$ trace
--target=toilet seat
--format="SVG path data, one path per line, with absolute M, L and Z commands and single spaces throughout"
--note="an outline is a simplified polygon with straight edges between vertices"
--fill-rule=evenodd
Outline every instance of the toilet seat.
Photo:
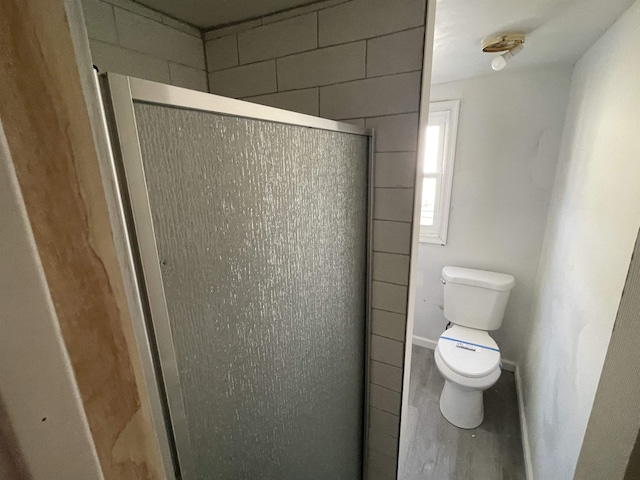
M 490 374 L 500 367 L 500 352 L 496 343 L 486 331 L 477 330 L 455 325 L 443 333 L 438 340 L 437 351 L 444 364 L 454 372 L 464 377 L 477 378 L 484 377 Z

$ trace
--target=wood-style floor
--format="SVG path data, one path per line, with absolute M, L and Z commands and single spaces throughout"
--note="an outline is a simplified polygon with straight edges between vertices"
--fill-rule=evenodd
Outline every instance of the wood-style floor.
M 401 451 L 405 456 L 400 459 L 399 480 L 525 480 L 525 472 L 514 375 L 504 370 L 496 385 L 484 392 L 485 417 L 482 426 L 472 430 L 459 429 L 446 421 L 439 409 L 439 398 L 445 381 L 436 367 L 432 350 L 414 345 L 411 371 L 408 428 L 401 433 Z

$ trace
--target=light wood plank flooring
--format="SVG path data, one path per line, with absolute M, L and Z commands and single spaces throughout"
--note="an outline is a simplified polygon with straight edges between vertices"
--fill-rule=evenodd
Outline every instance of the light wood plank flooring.
M 472 430 L 459 429 L 446 421 L 439 410 L 439 398 L 445 381 L 436 368 L 432 350 L 414 345 L 411 372 L 408 428 L 401 435 L 402 451 L 406 454 L 400 459 L 399 480 L 525 480 L 523 454 L 514 375 L 504 370 L 496 385 L 484 392 L 485 417 L 482 426 Z

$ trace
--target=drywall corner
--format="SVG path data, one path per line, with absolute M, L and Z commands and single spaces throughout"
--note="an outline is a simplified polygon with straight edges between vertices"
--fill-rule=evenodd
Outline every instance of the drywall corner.
M 625 478 L 640 430 L 640 384 L 637 380 L 640 375 L 640 365 L 638 361 L 638 347 L 640 341 L 640 243 L 639 234 L 635 246 L 602 372 L 582 446 L 576 469 L 575 478 L 582 480 L 597 480 L 601 479 L 618 480 Z
M 524 398 L 522 384 L 522 378 L 520 373 L 520 369 L 516 365 L 515 372 L 515 380 L 519 414 L 523 450 L 525 467 L 526 480 L 534 480 L 533 468 L 532 467 L 531 453 L 526 415 L 526 412 L 524 406 Z

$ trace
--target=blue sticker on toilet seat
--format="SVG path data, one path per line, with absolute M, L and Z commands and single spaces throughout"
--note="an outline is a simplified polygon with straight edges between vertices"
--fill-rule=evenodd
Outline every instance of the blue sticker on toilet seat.
M 460 340 L 461 339 L 456 339 L 449 337 L 442 336 L 439 338 L 446 340 L 456 342 L 456 347 L 463 348 L 468 350 L 475 351 L 475 349 L 470 348 L 467 346 L 472 346 L 481 348 L 494 351 L 499 353 L 500 351 L 499 349 L 483 345 L 473 343 Z

